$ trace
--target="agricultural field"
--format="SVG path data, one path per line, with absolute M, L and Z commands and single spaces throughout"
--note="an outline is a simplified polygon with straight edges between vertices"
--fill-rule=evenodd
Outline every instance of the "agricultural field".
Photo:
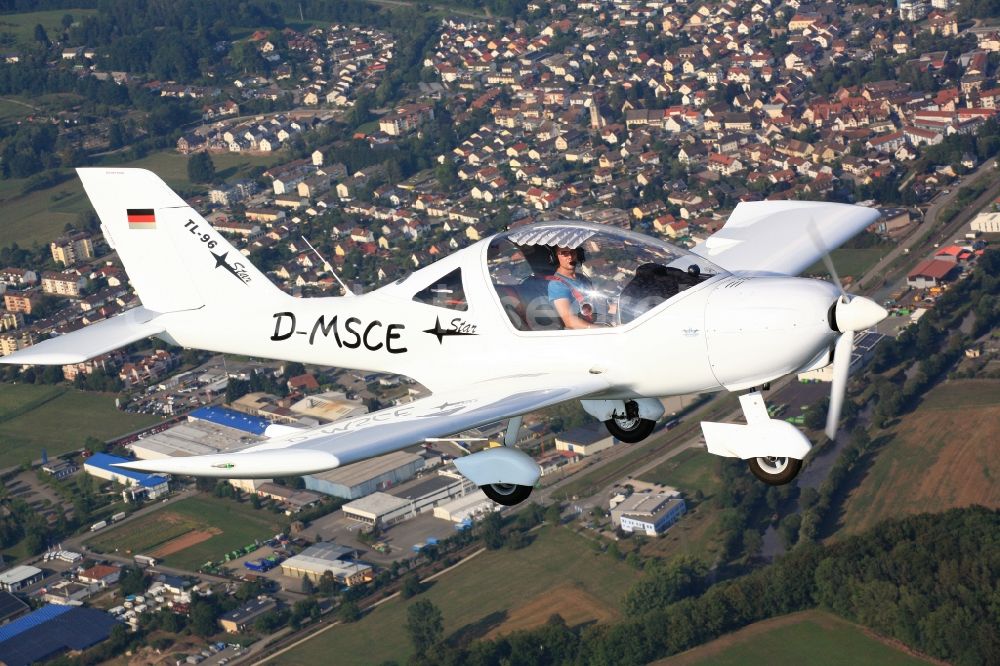
M 852 277 L 855 281 L 862 276 L 884 256 L 892 249 L 889 248 L 842 249 L 833 250 L 830 254 L 835 267 L 841 278 Z M 804 275 L 828 275 L 825 266 L 822 262 L 818 262 L 805 270 Z
M 446 638 L 464 640 L 497 635 L 542 624 L 555 612 L 562 614 L 570 626 L 593 621 L 610 621 L 618 618 L 621 599 L 642 574 L 607 555 L 594 552 L 589 541 L 565 527 L 546 527 L 531 533 L 535 542 L 523 549 L 484 552 L 432 582 L 427 590 L 413 600 L 394 599 L 381 605 L 357 623 L 331 629 L 269 663 L 310 665 L 328 660 L 330 655 L 337 655 L 338 666 L 365 665 L 392 659 L 404 664 L 411 651 L 405 628 L 407 607 L 417 599 L 427 598 L 442 610 Z
M 1000 507 L 1000 399 L 1000 380 L 971 379 L 945 382 L 932 390 L 915 412 L 906 415 L 886 433 L 889 438 L 858 485 L 847 498 L 841 522 L 849 533 L 861 532 L 888 518 L 928 511 L 938 512 L 950 508 L 979 504 L 989 507 Z
M 77 22 L 86 16 L 96 14 L 96 9 L 69 8 L 64 9 L 0 15 L 0 35 L 7 33 L 18 44 L 25 46 L 34 44 L 34 31 L 36 25 L 42 25 L 51 41 L 57 40 L 63 31 L 61 20 L 64 15 L 71 14 Z
M 253 509 L 250 505 L 205 494 L 175 502 L 164 508 L 105 532 L 101 532 L 87 542 L 88 547 L 98 551 L 154 555 L 171 566 L 194 571 L 208 560 L 221 560 L 227 552 L 270 537 L 283 529 L 284 517 L 269 511 Z
M 11 465 L 39 458 L 43 448 L 51 456 L 79 449 L 88 435 L 105 440 L 160 422 L 160 417 L 131 414 L 119 411 L 114 405 L 114 395 L 81 391 L 63 386 L 11 384 L 0 385 L 0 458 Z
M 773 664 L 808 664 L 812 666 L 838 666 L 845 663 L 854 666 L 903 666 L 936 663 L 910 654 L 863 628 L 822 611 L 812 610 L 792 614 L 759 622 L 683 653 L 653 663 L 657 666 L 769 666 Z

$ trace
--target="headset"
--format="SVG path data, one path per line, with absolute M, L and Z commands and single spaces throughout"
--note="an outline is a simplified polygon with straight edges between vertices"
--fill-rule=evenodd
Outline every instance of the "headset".
M 550 265 L 554 266 L 558 266 L 557 249 L 558 251 L 558 246 L 549 246 L 548 260 Z M 586 261 L 585 249 L 581 246 L 575 249 L 577 263 L 582 263 Z

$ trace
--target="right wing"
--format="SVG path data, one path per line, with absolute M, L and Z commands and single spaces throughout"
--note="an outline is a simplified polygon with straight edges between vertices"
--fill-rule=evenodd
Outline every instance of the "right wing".
M 317 473 L 419 444 L 428 438 L 443 437 L 543 408 L 568 400 L 587 396 L 608 389 L 608 382 L 599 375 L 538 374 L 507 377 L 441 392 L 406 404 L 357 417 L 291 433 L 278 428 L 279 436 L 242 452 L 136 461 L 117 465 L 138 471 L 226 478 L 267 478 Z
M 739 202 L 722 229 L 690 250 L 729 272 L 754 272 L 795 276 L 876 221 L 881 214 L 876 209 L 844 204 L 798 201 Z

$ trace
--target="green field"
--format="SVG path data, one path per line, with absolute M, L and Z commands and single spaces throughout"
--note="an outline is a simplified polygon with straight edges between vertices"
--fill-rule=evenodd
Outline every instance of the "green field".
M 71 14 L 77 22 L 86 15 L 93 15 L 97 13 L 95 9 L 88 9 L 73 8 L 65 9 L 0 15 L 0 33 L 11 33 L 20 44 L 27 46 L 34 44 L 34 30 L 36 25 L 41 24 L 45 29 L 50 41 L 57 41 L 62 32 L 61 18 L 66 14 Z
M 43 448 L 52 456 L 80 448 L 88 436 L 106 440 L 161 421 L 158 417 L 130 414 L 117 410 L 114 405 L 114 395 L 80 391 L 62 386 L 42 386 L 18 384 L 2 384 L 0 388 L 0 458 L 2 467 L 20 464 L 25 461 L 38 459 Z
M 991 406 L 1000 405 L 1000 380 L 980 379 L 949 381 L 937 387 L 926 395 L 919 408 L 924 409 L 951 409 L 964 407 Z
M 254 510 L 250 504 L 201 494 L 195 497 L 180 500 L 142 517 L 128 522 L 115 529 L 101 533 L 88 541 L 87 545 L 102 552 L 129 551 L 133 554 L 147 554 L 171 540 L 197 530 L 216 532 L 213 536 L 173 554 L 164 557 L 163 561 L 171 566 L 194 571 L 208 560 L 221 560 L 227 552 L 253 543 L 255 539 L 266 540 L 284 528 L 285 517 L 265 510 Z
M 531 534 L 537 538 L 530 546 L 517 551 L 503 550 L 485 552 L 434 581 L 430 589 L 411 600 L 393 599 L 379 607 L 355 624 L 335 627 L 268 663 L 311 665 L 330 662 L 333 654 L 338 666 L 378 664 L 390 658 L 404 664 L 411 651 L 405 628 L 407 607 L 417 599 L 427 598 L 442 610 L 446 637 L 464 629 L 463 634 L 491 617 L 496 619 L 486 631 L 509 619 L 516 622 L 519 618 L 518 608 L 528 604 L 533 616 L 545 623 L 548 615 L 539 602 L 558 603 L 560 595 L 556 588 L 579 591 L 605 609 L 616 610 L 629 587 L 638 580 L 640 573 L 606 555 L 594 553 L 588 540 L 563 527 L 546 527 Z
M 859 279 L 884 256 L 890 252 L 891 248 L 869 248 L 867 249 L 836 249 L 830 253 L 834 266 L 841 278 L 853 277 L 855 281 Z M 828 275 L 827 271 L 823 262 L 818 262 L 804 271 L 804 275 Z
M 76 223 L 80 213 L 92 209 L 75 172 L 71 178 L 55 186 L 22 195 L 27 179 L 0 180 L 0 204 L 4 212 L 4 218 L 0 225 L 0 245 L 8 245 L 15 242 L 28 247 L 34 242 L 46 244 L 62 233 L 66 224 Z M 104 158 L 108 165 L 136 167 L 150 169 L 162 177 L 171 186 L 188 192 L 192 187 L 186 172 L 188 157 L 165 150 L 129 163 L 114 162 L 112 158 Z M 226 153 L 211 156 L 221 178 L 231 181 L 243 177 L 254 166 L 270 167 L 282 159 L 278 156 L 253 156 Z M 1 115 L 7 107 L 0 107 Z M 197 188 L 204 190 L 204 185 Z
M 679 655 L 656 662 L 656 666 L 769 666 L 773 664 L 807 664 L 811 666 L 839 666 L 845 664 L 856 666 L 904 666 L 933 663 L 901 651 L 879 640 L 863 629 L 828 613 L 817 611 L 805 611 L 760 622 Z
M 695 490 L 701 490 L 707 498 L 711 496 L 719 489 L 720 481 L 717 472 L 717 458 L 707 454 L 702 449 L 689 449 L 668 460 L 646 473 L 639 476 L 640 480 L 674 487 L 689 493 Z

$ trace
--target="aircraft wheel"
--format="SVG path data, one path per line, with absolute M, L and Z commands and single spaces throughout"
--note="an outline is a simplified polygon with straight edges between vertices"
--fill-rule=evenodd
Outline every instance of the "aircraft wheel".
M 622 417 L 614 416 L 603 423 L 612 435 L 621 441 L 628 443 L 636 443 L 641 441 L 651 434 L 656 424 L 655 420 L 644 419 L 638 416 L 631 417 L 625 416 Z
M 480 488 L 490 499 L 499 504 L 506 506 L 513 506 L 518 504 L 528 498 L 532 491 L 532 487 L 514 484 L 497 483 L 480 486 Z
M 767 484 L 777 486 L 786 484 L 793 480 L 801 469 L 802 461 L 798 459 L 783 457 L 768 456 L 751 458 L 747 461 L 751 472 L 760 480 Z

